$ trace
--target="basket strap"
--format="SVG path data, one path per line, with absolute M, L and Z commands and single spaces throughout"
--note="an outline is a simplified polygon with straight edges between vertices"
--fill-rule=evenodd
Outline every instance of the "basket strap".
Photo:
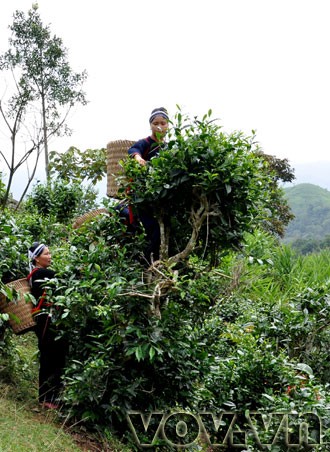
M 41 311 L 42 306 L 47 307 L 52 306 L 52 303 L 45 303 L 46 297 L 46 289 L 45 289 L 42 294 L 42 295 L 39 299 L 37 306 L 33 307 L 31 312 L 34 315 Z M 34 272 L 35 273 L 38 269 L 38 267 L 35 267 L 30 273 L 27 277 L 27 280 L 29 281 L 31 288 L 32 286 L 31 282 L 32 284 L 31 278 Z
M 45 289 L 42 295 L 39 300 L 38 305 L 33 308 L 32 309 L 32 314 L 34 315 L 41 311 L 41 309 L 43 306 L 46 307 L 52 306 L 52 303 L 45 303 L 46 297 L 46 291 Z
M 31 287 L 31 278 L 34 273 L 38 270 L 38 267 L 35 267 L 29 274 L 27 277 L 28 278 L 26 278 L 30 285 Z

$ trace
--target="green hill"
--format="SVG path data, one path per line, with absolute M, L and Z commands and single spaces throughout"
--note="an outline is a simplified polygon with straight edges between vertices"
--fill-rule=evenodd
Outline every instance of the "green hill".
M 284 239 L 286 243 L 294 241 L 298 239 L 306 239 L 323 240 L 325 236 L 330 235 L 330 191 L 313 184 L 305 183 L 284 189 L 290 206 L 296 218 L 288 225 Z

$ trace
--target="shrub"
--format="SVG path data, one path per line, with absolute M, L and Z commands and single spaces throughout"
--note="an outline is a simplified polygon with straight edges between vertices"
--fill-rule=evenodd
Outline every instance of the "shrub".
M 96 191 L 90 186 L 86 188 L 77 182 L 70 183 L 60 180 L 56 180 L 55 182 L 35 185 L 25 204 L 25 209 L 32 213 L 36 213 L 41 216 L 47 216 L 54 219 L 54 221 L 66 224 L 71 221 L 76 216 L 94 208 L 96 201 Z
M 4 283 L 17 279 L 26 275 L 27 271 L 27 250 L 31 242 L 31 236 L 25 231 L 21 229 L 13 216 L 9 212 L 5 210 L 0 217 L 0 252 L 1 256 L 0 265 L 0 273 L 1 281 Z

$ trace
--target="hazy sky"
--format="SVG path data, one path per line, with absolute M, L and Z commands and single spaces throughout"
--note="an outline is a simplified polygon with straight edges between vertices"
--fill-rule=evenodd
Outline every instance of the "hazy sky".
M 169 0 L 165 2 L 148 0 L 78 0 L 39 0 L 39 12 L 45 26 L 49 24 L 53 33 L 61 37 L 69 52 L 69 61 L 74 71 L 88 70 L 88 80 L 84 87 L 90 104 L 75 110 L 67 124 L 75 130 L 71 137 L 53 141 L 50 148 L 63 152 L 72 144 L 81 149 L 105 147 L 109 139 L 138 139 L 149 134 L 148 117 L 154 107 L 165 106 L 173 116 L 177 104 L 191 116 L 202 115 L 211 108 L 227 132 L 237 128 L 249 134 L 252 129 L 257 130 L 257 139 L 264 151 L 282 158 L 286 157 L 293 163 L 329 159 L 328 127 L 330 116 L 330 74 L 329 55 L 330 33 L 329 20 L 330 6 L 328 0 Z M 0 13 L 0 54 L 7 50 L 9 34 L 8 25 L 12 23 L 13 12 L 17 9 L 27 12 L 32 6 L 32 0 L 1 0 Z M 4 92 L 0 81 L 0 96 Z

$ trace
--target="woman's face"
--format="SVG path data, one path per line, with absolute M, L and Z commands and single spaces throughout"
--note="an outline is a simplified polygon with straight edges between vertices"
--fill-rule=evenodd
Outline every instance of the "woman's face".
M 40 255 L 35 258 L 36 264 L 37 267 L 46 268 L 50 266 L 51 264 L 51 255 L 48 247 L 45 247 Z
M 152 136 L 158 140 L 156 141 L 163 140 L 167 132 L 168 128 L 168 121 L 164 118 L 161 116 L 156 116 L 153 120 L 150 125 L 151 126 Z

